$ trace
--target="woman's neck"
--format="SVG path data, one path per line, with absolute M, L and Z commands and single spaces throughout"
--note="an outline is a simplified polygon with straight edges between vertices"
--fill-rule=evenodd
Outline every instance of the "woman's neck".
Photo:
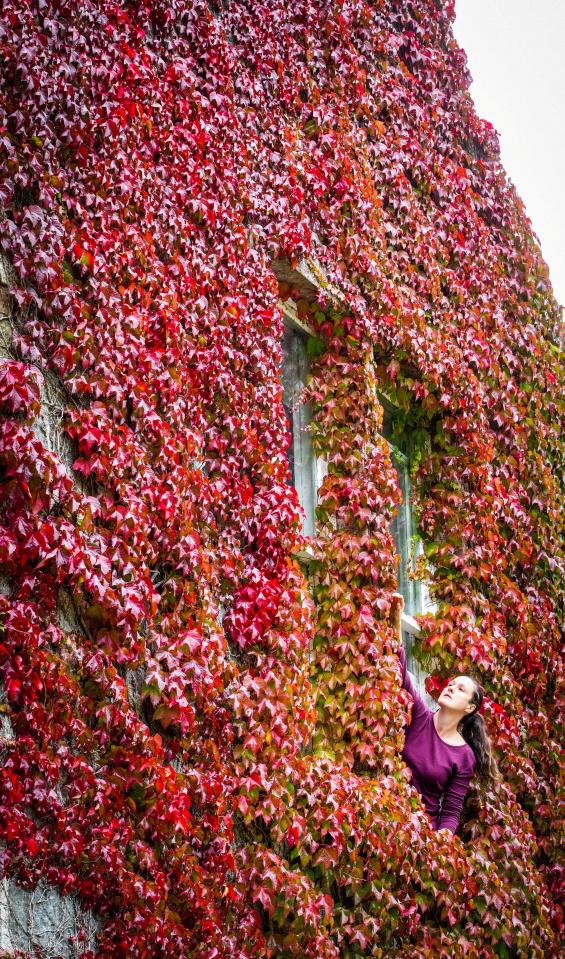
M 462 738 L 459 732 L 458 727 L 462 717 L 459 713 L 454 714 L 448 709 L 442 707 L 435 713 L 434 718 L 435 726 L 438 733 L 442 738 L 449 739 Z

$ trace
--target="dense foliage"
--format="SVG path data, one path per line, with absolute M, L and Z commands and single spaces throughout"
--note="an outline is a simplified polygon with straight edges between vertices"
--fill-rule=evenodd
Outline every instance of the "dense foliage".
M 563 468 L 556 304 L 530 223 L 500 164 L 496 134 L 472 109 L 464 56 L 451 35 L 451 0 L 277 0 L 206 3 L 196 0 L 5 0 L 0 35 L 3 80 L 0 110 L 0 248 L 13 270 L 13 350 L 0 367 L 0 559 L 10 585 L 1 594 L 0 678 L 14 738 L 4 740 L 0 787 L 0 855 L 6 873 L 31 889 L 41 876 L 100 916 L 99 957 L 424 957 L 540 959 L 558 955 L 562 871 L 557 848 L 564 805 L 558 790 L 563 671 L 555 613 L 562 585 L 560 478 Z M 408 704 L 400 688 L 394 639 L 386 620 L 397 573 L 389 524 L 399 497 L 387 445 L 380 437 L 380 391 L 396 406 L 396 430 L 410 437 L 424 563 L 440 611 L 425 622 L 420 646 L 436 687 L 451 670 L 480 666 L 489 694 L 487 709 L 504 779 L 495 791 L 472 793 L 461 838 L 432 833 L 399 756 Z M 310 341 L 315 446 L 330 462 L 319 500 L 319 534 L 304 576 L 296 495 L 287 482 L 287 433 L 280 388 L 282 318 L 272 260 L 280 256 L 320 262 L 346 309 L 327 296 L 297 306 L 316 334 Z M 65 456 L 36 428 L 47 377 L 64 389 Z

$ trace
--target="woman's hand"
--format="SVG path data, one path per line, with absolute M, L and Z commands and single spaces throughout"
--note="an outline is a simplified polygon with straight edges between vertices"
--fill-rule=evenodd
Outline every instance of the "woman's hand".
M 399 593 L 393 593 L 390 615 L 390 622 L 397 633 L 400 640 L 401 640 L 401 616 L 404 605 L 404 597 Z

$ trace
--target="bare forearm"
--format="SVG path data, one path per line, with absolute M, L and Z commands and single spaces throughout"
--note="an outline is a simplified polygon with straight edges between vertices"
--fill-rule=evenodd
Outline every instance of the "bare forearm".
M 402 641 L 401 617 L 404 604 L 404 600 L 401 594 L 395 593 L 392 598 L 390 617 L 390 621 L 393 628 L 394 628 L 400 643 Z

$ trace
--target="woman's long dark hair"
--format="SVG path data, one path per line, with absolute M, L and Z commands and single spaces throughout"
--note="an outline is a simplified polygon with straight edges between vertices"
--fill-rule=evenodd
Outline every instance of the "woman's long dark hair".
M 485 785 L 493 785 L 500 777 L 497 764 L 493 754 L 491 742 L 483 718 L 478 713 L 484 698 L 484 690 L 474 677 L 469 677 L 474 684 L 474 692 L 471 698 L 471 703 L 475 708 L 474 712 L 463 717 L 459 724 L 459 732 L 471 748 L 475 756 L 477 765 L 476 770 L 478 776 Z

